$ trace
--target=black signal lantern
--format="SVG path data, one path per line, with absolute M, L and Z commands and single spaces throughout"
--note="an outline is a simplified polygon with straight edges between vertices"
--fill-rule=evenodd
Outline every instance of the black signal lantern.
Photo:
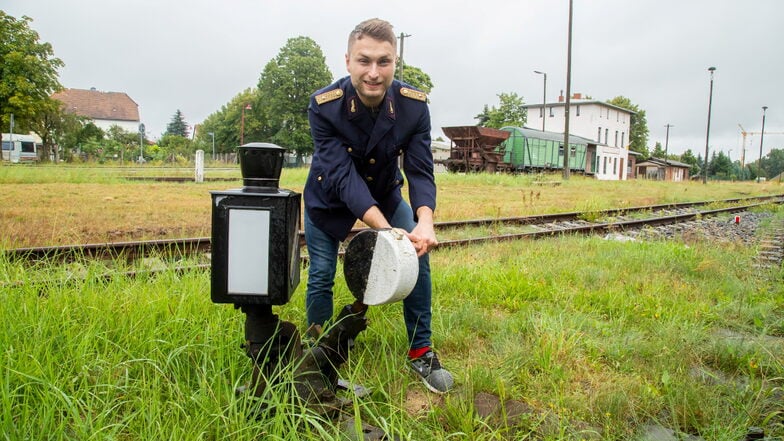
M 244 188 L 212 192 L 212 241 L 211 298 L 214 303 L 233 303 L 237 305 L 281 305 L 288 302 L 299 282 L 299 227 L 301 194 L 289 190 L 277 188 L 284 159 L 285 149 L 276 145 L 267 143 L 249 143 L 239 147 L 240 163 Z

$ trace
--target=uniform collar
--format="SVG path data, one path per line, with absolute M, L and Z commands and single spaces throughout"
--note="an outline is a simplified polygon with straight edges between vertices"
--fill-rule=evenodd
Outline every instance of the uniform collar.
M 345 101 L 347 115 L 349 120 L 354 120 L 363 116 L 370 118 L 369 110 L 361 101 L 354 87 L 349 81 L 345 92 L 347 97 Z M 377 118 L 385 117 L 392 120 L 396 119 L 397 110 L 394 98 L 394 94 L 391 86 L 386 92 L 385 97 L 380 105 L 379 113 Z

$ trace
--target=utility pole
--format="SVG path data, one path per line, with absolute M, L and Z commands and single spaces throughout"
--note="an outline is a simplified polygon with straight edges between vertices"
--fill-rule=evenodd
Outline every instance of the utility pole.
M 665 166 L 668 167 L 668 145 L 669 131 L 670 127 L 674 127 L 674 126 L 668 123 L 665 127 L 666 127 L 666 131 L 665 150 Z M 665 170 L 665 179 L 666 177 L 666 168 Z
M 567 73 L 566 96 L 565 108 L 564 147 L 564 162 L 563 179 L 568 180 L 570 176 L 569 162 L 571 149 L 569 142 L 570 108 L 571 86 L 571 68 L 572 46 L 572 27 L 573 5 L 573 0 L 569 0 L 568 36 L 567 65 Z
M 761 183 L 761 175 L 762 171 L 761 166 L 761 160 L 762 156 L 763 144 L 765 129 L 765 118 L 766 114 L 767 106 L 762 107 L 763 111 L 762 126 L 760 141 L 759 157 L 758 168 L 758 176 L 757 181 Z
M 410 34 L 406 34 L 401 32 L 399 36 L 400 42 L 400 50 L 398 63 L 397 78 L 400 81 L 402 81 L 402 77 L 404 66 L 403 56 L 404 50 L 404 44 L 405 38 L 413 36 Z

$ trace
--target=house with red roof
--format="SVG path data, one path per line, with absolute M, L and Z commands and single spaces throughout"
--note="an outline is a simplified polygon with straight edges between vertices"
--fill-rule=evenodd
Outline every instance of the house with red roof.
M 65 89 L 52 95 L 52 98 L 61 101 L 68 112 L 88 118 L 98 127 L 105 131 L 115 124 L 127 132 L 135 133 L 139 131 L 140 120 L 138 104 L 131 99 L 126 93 L 118 92 L 103 92 L 92 88 L 88 90 L 82 89 Z

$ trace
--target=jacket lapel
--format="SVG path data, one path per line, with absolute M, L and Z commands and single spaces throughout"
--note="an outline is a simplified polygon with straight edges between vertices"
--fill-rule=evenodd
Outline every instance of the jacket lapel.
M 382 103 L 383 107 L 380 111 L 374 126 L 373 127 L 367 149 L 368 152 L 375 148 L 394 125 L 396 117 L 396 108 L 391 87 L 387 92 L 384 102 Z

